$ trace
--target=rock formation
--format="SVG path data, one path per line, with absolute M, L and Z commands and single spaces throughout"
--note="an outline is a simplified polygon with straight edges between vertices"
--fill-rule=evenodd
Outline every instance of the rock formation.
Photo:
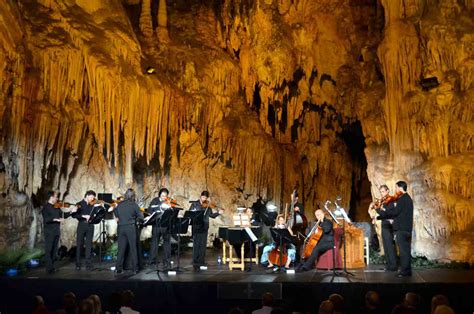
M 1 230 L 17 229 L 16 235 L 1 233 L 0 248 L 39 243 L 41 229 L 30 227 L 41 222 L 37 211 L 47 190 L 57 189 L 67 201 L 79 201 L 87 189 L 119 195 L 131 186 L 137 190 L 142 206 L 146 206 L 161 186 L 169 187 L 173 196 L 183 204 L 207 188 L 216 202 L 229 211 L 214 223 L 222 223 L 238 205 L 251 206 L 255 201 L 272 202 L 283 208 L 296 184 L 310 220 L 314 208 L 340 194 L 355 220 L 369 220 L 366 210 L 371 197 L 378 197 L 377 186 L 386 183 L 393 189 L 395 181 L 406 180 L 415 203 L 414 253 L 434 259 L 473 261 L 468 249 L 473 246 L 473 213 L 468 206 L 474 191 L 473 111 L 474 77 L 473 4 L 471 0 L 227 0 L 221 1 L 107 0 L 20 0 L 0 3 L 0 150 Z M 65 236 L 64 243 L 72 243 L 71 236 Z

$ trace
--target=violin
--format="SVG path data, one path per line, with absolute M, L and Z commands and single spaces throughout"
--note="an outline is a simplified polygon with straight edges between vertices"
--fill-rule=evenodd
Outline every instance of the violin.
M 74 206 L 74 204 L 72 204 L 64 202 L 57 202 L 54 204 L 54 208 L 60 209 L 63 208 L 69 208 L 70 206 Z M 75 205 L 79 208 L 80 208 L 80 205 Z

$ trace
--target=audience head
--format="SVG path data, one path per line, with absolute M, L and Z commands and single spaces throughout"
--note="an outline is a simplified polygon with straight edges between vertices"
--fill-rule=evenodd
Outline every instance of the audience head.
M 406 306 L 412 306 L 410 307 L 418 308 L 421 302 L 421 296 L 418 294 L 411 292 L 409 292 L 405 294 L 405 297 L 403 303 Z
M 94 304 L 92 300 L 88 299 L 84 299 L 80 304 L 77 311 L 78 314 L 89 314 L 94 313 Z
M 415 308 L 411 306 L 407 306 L 402 304 L 399 304 L 394 307 L 391 313 L 394 314 L 412 314 L 416 313 L 416 312 Z
M 374 291 L 368 291 L 365 296 L 365 307 L 368 309 L 375 309 L 379 308 L 380 304 L 380 297 L 378 293 Z
M 121 294 L 121 302 L 122 306 L 130 307 L 130 309 L 133 305 L 135 297 L 133 292 L 130 290 L 124 290 Z
M 439 294 L 434 296 L 433 297 L 431 301 L 431 313 L 434 314 L 436 307 L 441 305 L 445 305 L 449 306 L 449 299 L 444 295 Z
M 334 312 L 334 306 L 332 302 L 328 300 L 324 300 L 326 301 L 321 302 L 319 309 L 319 314 L 333 314 Z
M 339 294 L 331 294 L 329 297 L 329 301 L 331 301 L 334 306 L 334 313 L 342 313 L 344 310 L 344 298 Z
M 262 304 L 263 306 L 267 306 L 272 307 L 274 303 L 274 299 L 272 294 L 268 292 L 267 292 L 262 295 Z
M 454 310 L 449 306 L 447 305 L 441 305 L 437 306 L 434 312 L 434 314 L 455 314 Z
M 101 301 L 99 296 L 95 294 L 91 295 L 87 298 L 89 299 L 93 302 L 94 308 L 94 313 L 97 314 L 101 313 L 102 311 Z
M 67 314 L 68 313 L 75 313 L 77 305 L 76 304 L 76 297 L 74 293 L 72 292 L 68 292 L 63 295 L 63 307 Z
M 273 314 L 285 314 L 287 313 L 283 308 L 279 307 L 274 307 L 270 313 Z
M 235 308 L 231 308 L 228 313 L 229 314 L 244 314 L 244 311 L 238 307 L 233 307 Z

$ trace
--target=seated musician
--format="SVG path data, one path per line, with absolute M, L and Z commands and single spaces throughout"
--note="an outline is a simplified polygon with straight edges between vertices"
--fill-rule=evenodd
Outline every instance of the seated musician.
M 269 256 L 270 252 L 278 246 L 274 241 L 273 243 L 266 245 L 263 250 L 260 263 L 263 264 L 268 264 L 268 268 L 274 267 L 273 263 L 269 260 Z M 287 246 L 287 252 L 288 256 L 287 261 L 284 268 L 290 268 L 290 263 L 295 261 L 296 255 L 296 249 L 293 243 L 289 243 Z M 277 216 L 276 221 L 275 228 L 282 229 L 287 228 L 290 234 L 293 235 L 293 233 L 291 229 L 287 227 L 286 222 L 284 216 L 280 214 Z
M 316 216 L 318 226 L 323 229 L 323 234 L 314 248 L 312 252 L 310 257 L 306 260 L 304 264 L 300 264 L 297 270 L 300 271 L 307 271 L 313 269 L 318 257 L 328 250 L 334 248 L 334 236 L 333 225 L 331 220 L 326 218 L 323 211 L 319 209 L 315 211 L 315 218 Z
M 251 208 L 246 208 L 244 215 L 249 218 L 241 225 L 243 227 L 256 226 L 260 225 L 258 223 L 253 216 L 253 209 Z M 256 243 L 251 241 L 247 241 L 245 242 L 244 243 L 244 255 L 248 257 L 252 257 L 255 255 L 256 249 Z M 241 248 L 242 244 L 235 244 L 234 247 L 236 255 L 240 260 L 241 257 Z M 251 250 L 253 256 L 249 256 Z

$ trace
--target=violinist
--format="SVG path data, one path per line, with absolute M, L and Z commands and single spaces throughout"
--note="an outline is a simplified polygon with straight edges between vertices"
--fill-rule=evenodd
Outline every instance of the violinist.
M 297 270 L 298 272 L 307 271 L 313 269 L 318 258 L 320 256 L 324 253 L 330 249 L 334 248 L 334 236 L 333 225 L 332 221 L 326 218 L 323 211 L 319 209 L 315 211 L 316 223 L 323 231 L 321 237 L 315 247 L 314 247 L 310 256 L 305 262 L 304 264 L 300 264 Z
M 387 185 L 381 185 L 379 189 L 381 196 L 380 204 L 374 204 L 373 209 L 374 207 L 375 214 L 372 214 L 376 222 L 374 226 L 380 225 L 381 229 L 380 233 L 381 233 L 383 253 L 385 257 L 387 265 L 384 270 L 390 272 L 397 271 L 396 257 L 396 253 L 394 241 L 394 234 L 393 230 L 392 221 L 388 219 L 384 220 L 377 219 L 379 216 L 377 210 L 385 211 L 386 210 L 393 207 L 395 203 L 393 202 L 389 202 L 392 198 L 389 193 L 389 189 Z M 376 229 L 377 232 L 377 226 Z
M 208 191 L 202 191 L 201 195 L 199 200 L 191 202 L 190 211 L 197 211 L 201 213 L 195 217 L 192 222 L 193 246 L 193 269 L 198 272 L 201 266 L 205 265 L 205 255 L 206 251 L 208 234 L 209 224 L 209 218 L 215 218 L 224 212 L 223 211 L 213 212 L 213 210 L 210 201 L 210 195 Z
M 407 183 L 403 181 L 398 181 L 396 184 L 396 201 L 392 202 L 385 210 L 377 209 L 379 215 L 378 219 L 385 220 L 394 219 L 392 224 L 395 235 L 396 242 L 399 248 L 400 256 L 400 271 L 397 275 L 397 277 L 404 277 L 411 276 L 411 240 L 413 225 L 413 203 L 412 199 L 407 192 Z
M 88 190 L 84 195 L 84 199 L 77 203 L 78 210 L 76 212 L 73 216 L 73 218 L 77 218 L 78 222 L 76 233 L 76 270 L 81 270 L 81 251 L 84 244 L 85 246 L 85 256 L 86 270 L 92 270 L 91 256 L 92 246 L 94 231 L 94 225 L 88 223 L 91 215 L 96 197 L 96 193 L 92 190 Z
M 152 239 L 150 257 L 150 264 L 158 263 L 158 251 L 159 243 L 161 236 L 163 239 L 163 269 L 170 268 L 171 252 L 171 236 L 167 226 L 161 226 L 161 216 L 156 219 L 154 224 L 152 226 Z M 169 190 L 166 188 L 161 188 L 159 191 L 158 196 L 153 199 L 150 204 L 147 210 L 147 214 L 153 214 L 154 212 L 158 212 L 162 214 L 168 207 L 169 199 Z
M 268 268 L 274 267 L 274 265 L 269 259 L 269 255 L 271 251 L 277 248 L 277 243 L 273 242 L 265 246 L 263 250 L 261 258 L 260 263 L 264 265 L 268 263 Z M 285 268 L 289 270 L 291 262 L 294 262 L 296 257 L 296 249 L 294 244 L 290 243 L 286 246 L 288 257 L 286 261 Z M 287 229 L 292 236 L 293 234 L 292 230 L 286 225 L 285 216 L 281 214 L 277 216 L 274 227 L 280 229 Z
M 71 213 L 63 213 L 61 208 L 55 206 L 58 200 L 58 193 L 53 191 L 49 191 L 47 195 L 48 201 L 43 207 L 41 213 L 42 213 L 43 221 L 44 239 L 45 249 L 46 269 L 49 274 L 53 273 L 57 270 L 54 267 L 54 261 L 56 258 L 60 236 L 60 223 L 64 221 L 64 218 L 68 217 L 78 209 L 74 207 L 71 209 Z

